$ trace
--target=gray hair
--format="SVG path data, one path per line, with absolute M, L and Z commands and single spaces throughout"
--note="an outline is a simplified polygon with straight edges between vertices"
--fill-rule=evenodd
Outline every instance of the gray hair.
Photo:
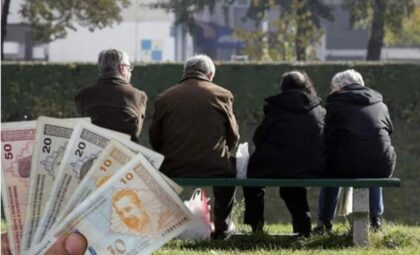
M 332 85 L 336 85 L 340 88 L 342 88 L 351 84 L 355 84 L 356 83 L 365 86 L 364 81 L 361 74 L 353 69 L 349 69 L 342 72 L 340 72 L 334 75 L 331 82 Z
M 129 64 L 129 58 L 127 54 L 123 51 L 116 49 L 106 49 L 108 50 L 104 50 L 99 53 L 98 62 L 98 68 L 99 72 L 101 75 L 107 73 L 117 73 L 119 65 L 124 64 Z M 127 63 L 123 62 L 126 61 Z
M 201 55 L 196 55 L 191 57 L 187 59 L 184 65 L 184 74 L 186 74 L 192 72 L 199 72 L 204 74 L 207 75 L 211 73 L 214 75 L 215 73 L 215 66 L 211 58 L 206 55 L 200 54 Z

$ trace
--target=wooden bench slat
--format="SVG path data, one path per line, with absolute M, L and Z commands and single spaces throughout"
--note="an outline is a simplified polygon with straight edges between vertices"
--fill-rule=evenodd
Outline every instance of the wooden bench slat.
M 273 187 L 277 186 L 288 187 L 297 187 L 301 186 L 308 187 L 353 187 L 357 188 L 364 187 L 400 187 L 400 179 L 396 178 L 374 178 L 352 179 L 263 179 L 251 178 L 245 179 L 223 178 L 172 178 L 176 183 L 182 186 L 262 186 Z

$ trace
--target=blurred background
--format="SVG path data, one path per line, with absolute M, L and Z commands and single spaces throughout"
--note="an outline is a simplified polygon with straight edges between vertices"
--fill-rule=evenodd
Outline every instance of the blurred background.
M 263 116 L 262 109 L 265 98 L 276 93 L 282 73 L 295 69 L 305 70 L 313 80 L 320 97 L 325 99 L 329 93 L 329 83 L 335 73 L 350 68 L 360 71 L 367 85 L 381 92 L 388 107 L 396 130 L 392 137 L 398 156 L 395 176 L 402 179 L 402 188 L 385 188 L 385 219 L 415 225 L 420 224 L 420 201 L 417 196 L 420 189 L 420 0 L 172 0 L 2 0 L 1 33 L 1 122 L 37 119 L 41 115 L 62 118 L 75 116 L 74 96 L 78 90 L 94 82 L 98 75 L 96 65 L 97 55 L 102 49 L 117 48 L 126 51 L 135 65 L 132 78 L 133 85 L 146 92 L 149 98 L 145 124 L 140 139 L 148 147 L 148 130 L 153 114 L 153 103 L 156 96 L 179 80 L 182 74 L 182 62 L 194 54 L 204 53 L 215 59 L 217 68 L 215 82 L 232 91 L 235 98 L 234 109 L 240 128 L 241 142 L 248 142 L 253 152 L 252 135 Z M 290 222 L 288 213 L 276 189 L 268 189 L 266 217 L 269 222 Z M 308 188 L 312 212 L 315 219 L 319 189 Z M 184 199 L 192 192 L 184 192 Z M 239 188 L 238 201 L 242 201 Z M 239 214 L 242 207 L 237 206 Z
M 99 51 L 106 48 L 119 48 L 127 52 L 134 62 L 151 62 L 155 63 L 181 61 L 195 53 L 204 53 L 218 61 L 278 61 L 311 60 L 327 61 L 338 60 L 382 60 L 405 61 L 420 60 L 420 0 L 205 0 L 97 0 L 93 1 L 71 0 L 2 0 L 2 60 L 11 60 L 65 62 L 95 62 Z

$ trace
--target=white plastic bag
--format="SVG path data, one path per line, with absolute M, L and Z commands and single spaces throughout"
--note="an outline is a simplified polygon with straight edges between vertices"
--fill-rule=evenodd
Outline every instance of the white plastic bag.
M 184 202 L 185 204 L 195 217 L 195 223 L 193 224 L 177 237 L 180 239 L 186 240 L 190 240 L 197 239 L 206 240 L 210 239 L 211 230 L 210 211 L 210 206 L 208 203 L 210 199 L 206 195 L 204 190 L 198 187 L 193 193 L 190 199 Z
M 236 177 L 239 179 L 245 179 L 247 176 L 247 170 L 249 158 L 248 144 L 246 141 L 245 143 L 239 144 L 238 149 L 236 153 Z
M 353 209 L 353 188 L 351 187 L 341 187 L 340 190 L 340 194 L 337 209 L 337 215 L 346 216 L 347 216 L 352 213 Z

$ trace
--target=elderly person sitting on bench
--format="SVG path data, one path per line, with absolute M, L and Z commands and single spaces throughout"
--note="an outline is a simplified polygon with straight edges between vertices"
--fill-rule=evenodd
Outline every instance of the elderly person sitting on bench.
M 283 74 L 279 92 L 265 100 L 266 104 L 264 108 L 265 117 L 256 130 L 253 139 L 256 148 L 255 152 L 251 155 L 248 167 L 248 178 L 317 178 L 322 176 L 325 170 L 324 133 L 324 125 L 325 109 L 320 105 L 321 99 L 316 96 L 315 88 L 306 73 L 299 71 L 293 71 Z M 280 187 L 279 192 L 287 207 L 292 217 L 293 232 L 301 236 L 309 236 L 311 229 L 311 217 L 305 187 Z M 244 187 L 245 207 L 245 213 L 244 222 L 252 227 L 253 232 L 261 231 L 264 223 L 264 187 Z
M 207 55 L 196 55 L 186 60 L 184 67 L 184 74 L 182 79 L 174 86 L 161 93 L 155 100 L 155 112 L 152 125 L 149 131 L 151 145 L 157 151 L 163 154 L 165 158 L 160 170 L 169 177 L 186 177 L 205 178 L 212 177 L 231 178 L 235 177 L 235 169 L 232 156 L 239 139 L 239 130 L 233 110 L 233 96 L 231 92 L 217 85 L 212 82 L 216 70 L 213 62 Z M 229 229 L 234 201 L 235 187 L 213 187 L 214 198 L 214 220 L 215 230 L 212 234 L 213 239 L 228 239 L 232 233 Z
M 360 73 L 354 70 L 347 70 L 334 75 L 331 84 L 331 93 L 326 100 L 327 113 L 325 123 L 325 129 L 327 156 L 327 172 L 329 177 L 342 178 L 379 178 L 390 177 L 395 169 L 396 155 L 391 144 L 390 134 L 394 131 L 387 106 L 383 102 L 383 98 L 380 93 L 372 89 L 365 87 L 364 81 Z M 330 232 L 332 228 L 331 221 L 334 217 L 338 200 L 339 187 L 321 188 L 319 201 L 318 226 L 313 230 L 315 233 Z M 381 216 L 383 212 L 382 189 L 378 187 L 369 189 L 371 225 L 375 231 L 381 229 Z

